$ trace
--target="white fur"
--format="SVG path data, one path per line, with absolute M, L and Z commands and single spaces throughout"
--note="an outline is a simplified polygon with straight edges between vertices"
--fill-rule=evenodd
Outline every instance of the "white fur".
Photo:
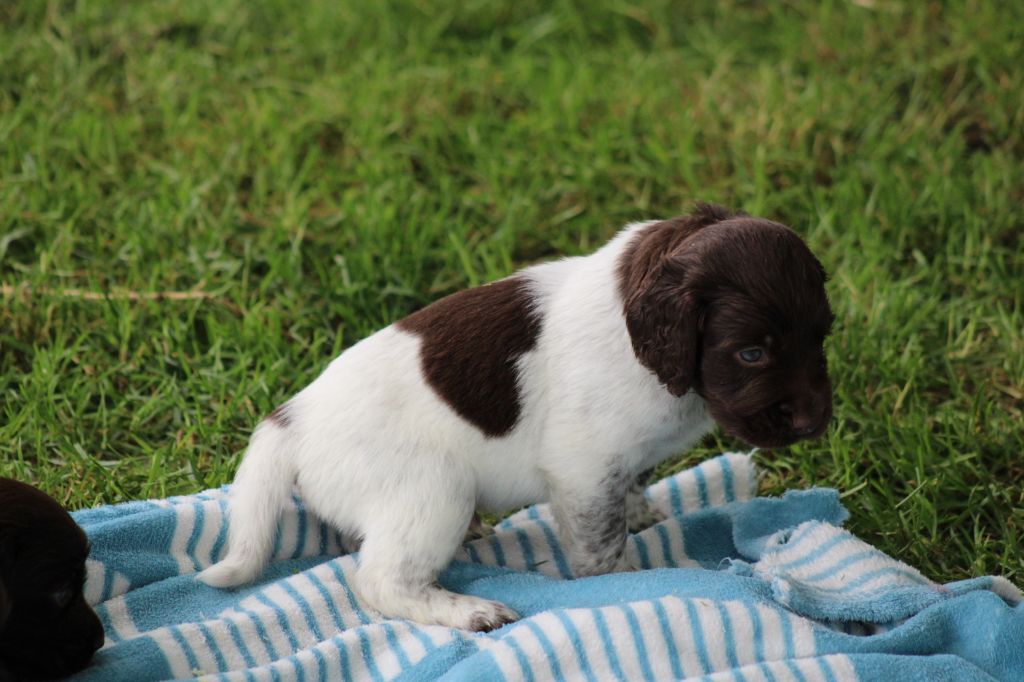
M 647 224 L 633 224 L 593 255 L 533 266 L 522 271 L 532 284 L 542 329 L 534 349 L 519 359 L 521 414 L 513 430 L 505 437 L 489 438 L 455 412 L 425 382 L 420 369 L 419 337 L 391 325 L 346 350 L 312 383 L 286 404 L 290 422 L 286 429 L 269 420 L 258 426 L 232 491 L 228 555 L 199 578 L 214 586 L 236 585 L 253 579 L 268 557 L 279 510 L 294 482 L 310 509 L 340 529 L 363 537 L 357 588 L 366 601 L 388 615 L 464 628 L 496 625 L 515 616 L 502 605 L 444 591 L 433 582 L 459 546 L 475 507 L 499 511 L 551 499 L 574 570 L 580 575 L 622 568 L 619 556 L 595 557 L 579 540 L 586 517 L 573 512 L 600 502 L 611 470 L 636 474 L 691 445 L 712 427 L 701 399 L 692 392 L 676 399 L 635 357 L 625 325 L 617 275 L 618 259 L 630 236 Z

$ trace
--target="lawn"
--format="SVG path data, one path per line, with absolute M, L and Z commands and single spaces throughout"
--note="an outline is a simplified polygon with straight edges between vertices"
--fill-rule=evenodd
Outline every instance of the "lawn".
M 1024 582 L 1024 3 L 871 0 L 810 2 L 363 2 L 53 0 L 0 4 L 0 473 L 34 482 L 73 508 L 195 491 L 229 481 L 255 422 L 310 380 L 344 347 L 444 294 L 505 275 L 526 263 L 594 250 L 627 221 L 678 214 L 697 200 L 716 201 L 785 222 L 803 234 L 831 274 L 830 294 L 838 318 L 829 349 L 837 418 L 823 440 L 760 454 L 766 493 L 821 484 L 841 489 L 856 533 L 940 580 L 997 572 Z M 737 443 L 718 435 L 661 470 L 675 470 Z

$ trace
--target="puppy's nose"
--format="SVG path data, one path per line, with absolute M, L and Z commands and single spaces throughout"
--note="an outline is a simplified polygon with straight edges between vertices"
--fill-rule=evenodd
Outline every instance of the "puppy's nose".
M 812 434 L 818 429 L 820 423 L 821 415 L 818 410 L 805 410 L 797 411 L 791 403 L 785 402 L 778 406 L 782 414 L 789 418 L 793 432 L 796 436 L 803 437 Z

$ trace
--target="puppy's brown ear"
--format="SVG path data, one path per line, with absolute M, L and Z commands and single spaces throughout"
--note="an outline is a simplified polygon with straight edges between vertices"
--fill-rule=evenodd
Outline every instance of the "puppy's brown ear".
M 10 611 L 11 607 L 4 582 L 0 579 L 0 635 L 3 634 Z
M 666 258 L 656 267 L 643 287 L 637 289 L 625 302 L 625 317 L 634 352 L 641 364 L 651 370 L 673 395 L 682 397 L 693 385 L 696 378 L 700 320 L 698 303 L 694 294 L 685 289 L 686 265 L 680 258 Z

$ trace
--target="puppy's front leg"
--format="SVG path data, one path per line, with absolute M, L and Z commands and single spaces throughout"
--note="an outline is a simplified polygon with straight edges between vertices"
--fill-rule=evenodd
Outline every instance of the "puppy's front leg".
M 559 529 L 559 534 L 566 551 L 574 576 L 580 577 L 633 569 L 623 557 L 627 535 L 626 495 L 631 478 L 627 471 L 612 468 L 598 474 L 590 472 L 572 478 L 561 476 L 549 482 L 552 509 Z

